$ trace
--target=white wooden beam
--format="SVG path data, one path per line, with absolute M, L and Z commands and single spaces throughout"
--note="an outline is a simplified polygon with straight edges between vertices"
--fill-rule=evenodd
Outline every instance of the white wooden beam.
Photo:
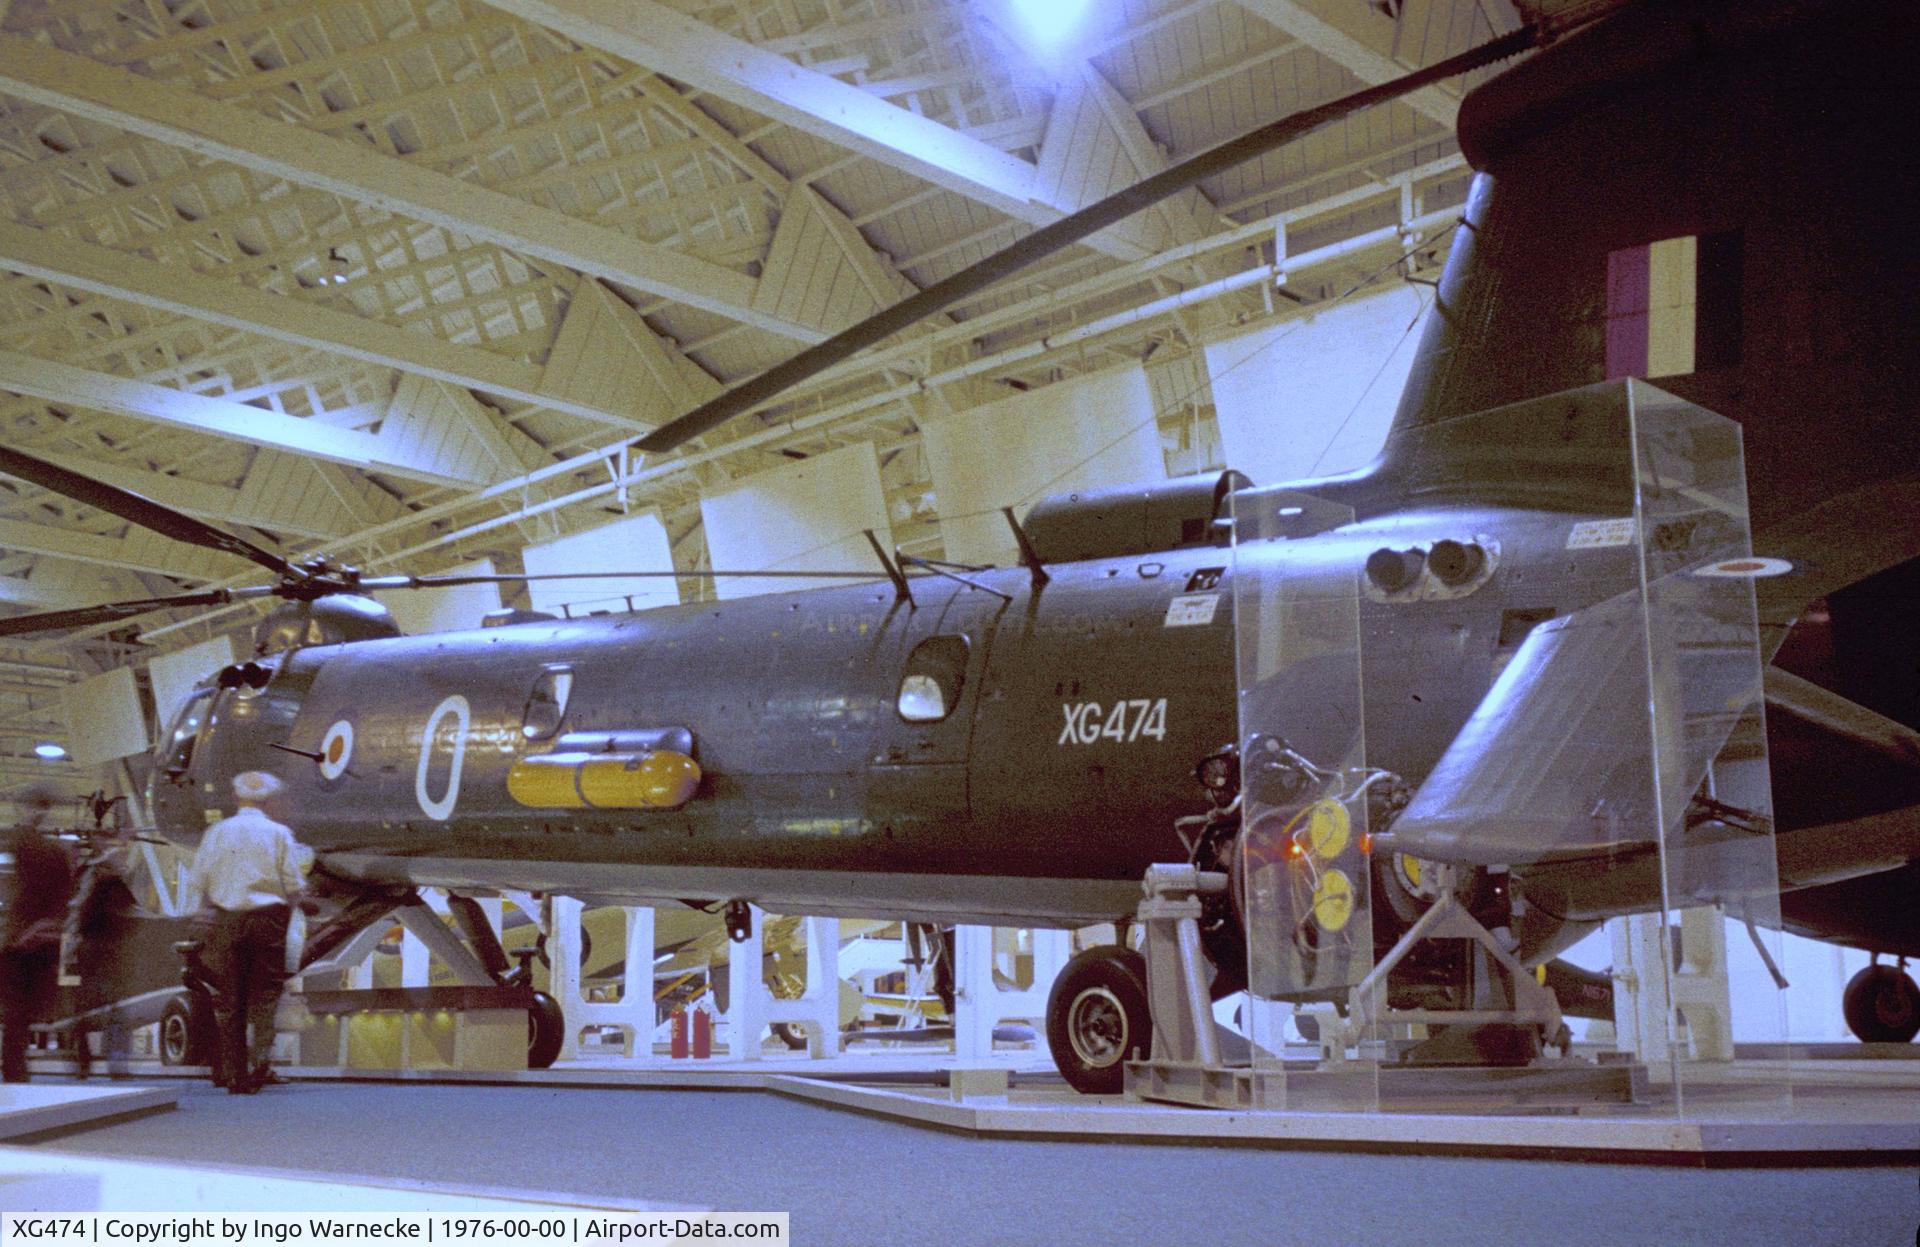
M 8 351 L 0 351 L 0 388 L 46 400 L 167 424 L 184 430 L 281 449 L 437 485 L 467 488 L 482 482 L 450 476 L 396 455 L 375 435 L 337 428 L 312 420 L 282 415 L 249 406 Z
M 398 330 L 393 325 L 273 293 L 127 252 L 80 242 L 48 230 L 0 220 L 0 267 L 39 279 L 353 359 L 490 393 L 623 428 L 642 430 L 653 428 L 634 411 L 583 403 L 541 387 L 542 366 L 484 350 L 452 344 L 435 336 Z
M 302 508 L 303 514 L 253 495 L 259 492 L 226 487 L 84 456 L 50 451 L 36 451 L 36 456 L 92 478 L 131 491 L 179 511 L 218 523 L 244 525 L 307 537 L 324 538 L 340 536 L 351 530 L 351 515 L 338 504 L 323 515 L 320 508 Z
M 734 270 L 385 155 L 373 148 L 276 121 L 238 106 L 216 102 L 190 89 L 127 72 L 15 35 L 0 34 L 0 91 L 97 122 L 449 229 L 797 340 L 811 342 L 825 337 L 818 330 L 771 317 L 752 309 L 756 280 Z
M 1376 85 L 1407 74 L 1409 67 L 1401 65 L 1375 46 L 1315 11 L 1326 6 L 1296 0 L 1239 0 L 1240 6 L 1344 68 L 1366 85 Z M 1426 87 L 1403 98 L 1406 105 L 1452 132 L 1456 127 L 1459 104 L 1458 98 L 1437 87 Z M 1363 6 L 1353 5 L 1354 12 L 1364 17 Z
M 231 575 L 247 565 L 234 558 L 181 545 L 137 529 L 129 538 L 118 538 L 0 518 L 0 550 L 11 550 L 151 573 L 184 580 L 207 581 L 222 575 Z
M 0 604 L 28 607 L 36 609 L 61 609 L 70 607 L 92 605 L 92 601 L 84 601 L 72 594 L 43 587 L 24 577 L 0 576 Z
M 610 52 L 715 96 L 904 171 L 1033 225 L 1049 224 L 1080 204 L 1040 202 L 1035 166 L 1007 152 L 846 83 L 719 30 L 653 0 L 486 0 L 488 4 L 559 32 L 581 44 Z M 1087 245 L 1129 261 L 1147 255 L 1151 245 L 1135 220 L 1097 234 Z
M 1039 152 L 1039 185 L 1048 201 L 1075 208 L 1091 204 L 1164 169 L 1167 163 L 1126 101 L 1094 67 L 1083 62 L 1072 69 L 1057 92 Z M 1169 246 L 1196 241 L 1215 227 L 1211 208 L 1197 189 L 1189 189 L 1133 219 L 1138 235 L 1155 254 Z

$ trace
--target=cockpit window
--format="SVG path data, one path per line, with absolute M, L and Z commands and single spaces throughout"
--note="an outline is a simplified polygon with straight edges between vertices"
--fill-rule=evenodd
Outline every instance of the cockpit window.
M 897 710 L 902 720 L 919 723 L 938 722 L 948 717 L 957 705 L 964 679 L 969 644 L 963 635 L 935 636 L 921 642 L 909 655 L 897 695 Z
M 527 740 L 547 740 L 556 733 L 565 717 L 573 681 L 573 672 L 568 667 L 551 667 L 541 673 L 530 694 L 523 715 L 522 733 Z
M 178 713 L 167 745 L 163 768 L 166 774 L 176 777 L 186 775 L 191 763 L 194 747 L 212 701 L 213 693 L 209 691 L 196 694 Z

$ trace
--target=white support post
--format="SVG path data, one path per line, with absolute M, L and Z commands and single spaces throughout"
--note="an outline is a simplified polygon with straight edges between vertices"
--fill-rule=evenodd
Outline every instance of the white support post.
M 491 985 L 493 980 L 480 959 L 443 919 L 447 907 L 443 894 L 426 890 L 422 895 L 423 905 L 404 905 L 394 912 L 403 927 L 402 960 L 403 986 L 429 986 L 431 960 L 436 957 L 458 983 L 465 985 Z M 415 937 L 425 953 L 410 954 L 415 959 L 410 962 L 407 939 Z
M 997 1020 L 998 996 L 992 974 L 993 950 L 993 928 L 961 925 L 955 928 L 955 1004 L 953 1020 L 955 1031 L 955 1057 L 964 1061 L 982 1060 L 991 1055 L 993 1029 Z
M 802 1023 L 807 1026 L 809 1058 L 820 1059 L 840 1055 L 838 958 L 840 924 L 837 918 L 807 917 L 803 926 L 806 949 L 806 989 L 800 998 L 791 1000 L 771 999 L 763 1019 L 768 1022 Z
M 1686 1024 L 1692 1059 L 1699 1061 L 1731 1062 L 1734 1058 L 1726 927 L 1723 912 L 1718 906 L 1700 906 L 1681 911 L 1681 959 L 1671 985 L 1675 1010 Z
M 1039 1010 L 1034 1016 L 1042 1023 L 1037 1029 L 1044 1046 L 1045 1038 L 1044 1022 L 1046 1002 L 1055 981 L 1072 955 L 1072 932 L 1066 929 L 1040 928 L 1032 930 L 1032 945 L 1033 967 L 1032 991 L 1037 994 Z
M 752 930 L 748 939 L 731 944 L 728 963 L 729 1005 L 726 1014 L 729 1030 L 728 1044 L 731 1058 L 738 1061 L 758 1060 L 761 1055 L 761 1032 L 765 1025 L 768 995 L 764 982 L 763 957 L 764 912 L 757 906 L 749 906 Z
M 1286 1028 L 1294 1015 L 1294 1006 L 1285 1002 L 1266 1000 L 1245 992 L 1241 1007 L 1243 1011 L 1242 1020 L 1245 1036 L 1256 1051 L 1268 1053 L 1275 1058 L 1283 1056 L 1288 1042 Z
M 632 906 L 623 908 L 625 935 L 622 999 L 616 1002 L 586 1000 L 581 983 L 581 922 L 585 910 L 581 902 L 573 898 L 554 897 L 554 931 L 549 935 L 552 964 L 550 990 L 561 1006 L 566 1029 L 560 1060 L 579 1057 L 579 1033 L 585 1026 L 612 1026 L 621 1029 L 623 1056 L 650 1055 L 654 1024 L 651 975 L 655 945 L 655 916 L 652 908 Z
M 1013 955 L 1000 969 L 1006 979 L 1012 983 L 1018 979 L 1018 937 L 1023 930 L 1028 934 L 1032 958 L 1032 977 L 1028 987 L 995 987 L 993 1010 L 999 1019 L 1021 1019 L 1034 1022 L 1044 1044 L 1046 1005 L 1054 981 L 1069 957 L 1070 931 L 1055 929 L 1002 929 L 1013 939 Z
M 1612 918 L 1606 923 L 1612 943 L 1615 1021 L 1618 1047 L 1651 1066 L 1663 1065 L 1670 1059 L 1669 1030 L 1666 1019 L 1671 1007 L 1660 932 L 1665 915 L 1658 913 Z
M 1609 920 L 1608 927 L 1613 941 L 1616 1027 L 1619 1045 L 1651 1066 L 1668 1063 L 1674 1055 L 1675 1015 L 1686 1022 L 1688 1051 L 1679 1054 L 1686 1060 L 1731 1061 L 1734 1053 L 1731 1025 L 1731 1005 L 1724 918 L 1717 906 L 1681 910 L 1679 969 L 1668 971 L 1669 946 L 1662 938 L 1665 913 L 1645 914 Z
M 410 930 L 403 929 L 400 952 L 401 964 L 400 986 L 405 987 L 426 987 L 430 985 L 431 955 L 426 945 Z
M 550 992 L 562 1009 L 564 1036 L 558 1060 L 571 1060 L 579 1057 L 578 1034 L 583 1022 L 580 986 L 582 902 L 575 898 L 555 895 L 551 899 L 551 929 L 548 934 Z
M 626 942 L 620 1006 L 636 1018 L 629 1032 L 629 1055 L 633 1055 L 633 1045 L 640 1043 L 642 1034 L 651 1034 L 653 1022 L 653 969 L 655 954 L 655 912 L 652 907 L 630 906 L 625 908 L 626 922 Z

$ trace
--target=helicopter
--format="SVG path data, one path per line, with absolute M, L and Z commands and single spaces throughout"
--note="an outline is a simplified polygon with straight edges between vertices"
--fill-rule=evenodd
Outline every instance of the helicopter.
M 1264 555 L 1233 544 L 1235 504 L 1253 493 L 1237 472 L 1047 497 L 1011 525 L 1020 564 L 966 569 L 876 551 L 874 581 L 571 620 L 510 615 L 495 627 L 409 638 L 366 593 L 470 579 L 366 575 L 328 563 L 295 565 L 230 533 L 15 451 L 0 450 L 0 468 L 180 539 L 242 555 L 275 574 L 276 584 L 0 620 L 0 635 L 128 618 L 165 605 L 219 604 L 247 592 L 285 600 L 257 628 L 256 654 L 195 690 L 157 747 L 148 798 L 159 833 L 187 845 L 223 810 L 232 774 L 269 768 L 284 776 L 329 883 L 377 920 L 407 888 L 562 893 L 598 903 L 677 903 L 798 913 L 1020 926 L 1124 924 L 1158 861 L 1227 869 L 1237 852 L 1239 787 L 1327 779 L 1355 736 L 1354 715 L 1304 713 L 1280 735 L 1242 738 L 1234 595 Z M 1488 703 L 1551 629 L 1618 596 L 1632 581 L 1623 546 L 1575 539 L 1619 517 L 1618 484 L 1567 471 L 1565 449 L 1603 435 L 1609 398 L 1637 377 L 1740 426 L 1755 560 L 1769 574 L 1750 580 L 1763 647 L 1783 926 L 1899 958 L 1920 954 L 1920 685 L 1908 648 L 1920 598 L 1920 524 L 1888 522 L 1920 504 L 1915 211 L 1920 170 L 1905 134 L 1920 108 L 1905 74 L 1920 37 L 1910 5 L 1691 2 L 1624 6 L 1483 83 L 1463 99 L 1458 136 L 1476 176 L 1386 448 L 1362 471 L 1285 485 L 1356 585 L 1358 644 L 1303 690 L 1364 689 L 1368 800 L 1380 835 L 1420 802 L 1443 763 L 1525 754 Z M 1555 861 L 1489 863 L 1478 849 L 1454 862 L 1466 902 L 1540 966 L 1611 916 L 1663 908 L 1653 872 L 1592 873 Z M 1112 1092 L 1151 1034 L 1140 954 L 1120 943 L 1082 950 L 1056 982 L 1047 1021 L 1056 1063 L 1079 1090 Z M 642 450 L 668 449 L 891 331 L 935 301 L 916 296 L 642 438 Z M 1683 339 L 1650 349 L 1648 316 L 1614 305 L 1655 246 L 1684 239 L 1694 297 Z M 1920 988 L 1879 960 L 1847 987 L 1847 1017 L 1862 1038 L 1910 1040 L 1920 1027 Z M 1372 907 L 1373 943 L 1392 943 L 1433 901 L 1404 868 L 1448 853 L 1433 839 L 1361 864 L 1390 904 Z M 1245 984 L 1244 882 L 1210 911 L 1203 940 L 1218 994 Z M 1414 991 L 1460 991 L 1458 966 L 1413 965 Z M 1092 230 L 1119 209 L 1106 200 L 1059 224 Z M 1025 241 L 1024 263 L 1071 236 Z M 1481 436 L 1448 438 L 1470 416 Z

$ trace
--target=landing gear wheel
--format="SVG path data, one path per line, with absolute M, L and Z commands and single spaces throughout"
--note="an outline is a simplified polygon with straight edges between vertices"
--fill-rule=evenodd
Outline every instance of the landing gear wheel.
M 1920 1032 L 1920 988 L 1908 974 L 1891 965 L 1870 965 L 1854 976 L 1843 992 L 1843 1012 L 1850 1030 L 1863 1042 L 1908 1043 Z
M 527 1064 L 529 1069 L 542 1069 L 550 1067 L 558 1056 L 564 1043 L 564 1016 L 558 1001 L 544 992 L 534 992 L 534 1004 L 528 1010 L 528 1049 Z
M 1070 1085 L 1083 1094 L 1119 1094 L 1124 1086 L 1125 1061 L 1147 1056 L 1152 1038 L 1144 958 L 1136 951 L 1116 946 L 1103 946 L 1080 952 L 1065 965 L 1050 991 L 1046 1020 L 1048 1041 L 1057 1067 Z
M 1412 926 L 1430 907 L 1436 898 L 1425 884 L 1425 864 L 1419 859 L 1404 853 L 1386 852 L 1375 855 L 1372 862 L 1375 895 L 1385 900 L 1393 915 L 1403 928 Z
M 778 1039 L 788 1048 L 795 1051 L 805 1051 L 808 1047 L 808 1036 L 805 1027 L 799 1024 L 782 1022 L 778 1022 L 770 1024 L 770 1029 L 774 1037 Z
M 1375 855 L 1372 859 L 1374 895 L 1384 900 L 1403 930 L 1418 921 L 1439 897 L 1432 876 L 1433 864 L 1405 853 L 1389 852 Z M 1457 897 L 1470 913 L 1479 913 L 1492 897 L 1492 885 L 1486 871 L 1462 867 L 1464 875 Z
M 202 992 L 188 991 L 175 996 L 166 1002 L 158 1026 L 158 1052 L 163 1065 L 169 1067 L 206 1065 L 211 1061 L 214 1023 L 211 1001 Z

